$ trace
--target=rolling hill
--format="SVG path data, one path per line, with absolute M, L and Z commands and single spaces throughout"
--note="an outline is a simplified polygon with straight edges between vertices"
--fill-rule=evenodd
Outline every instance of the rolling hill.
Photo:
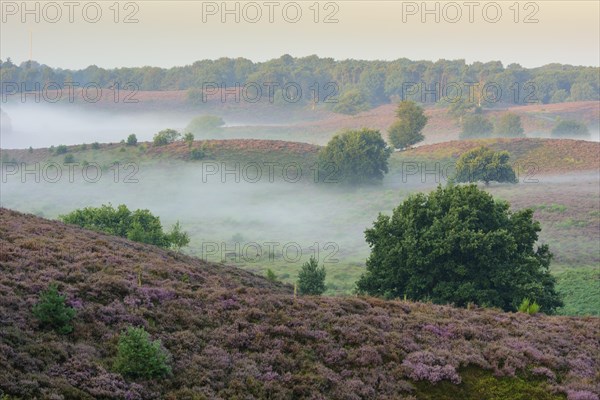
M 429 304 L 356 297 L 295 297 L 292 288 L 226 265 L 206 263 L 198 259 L 2 208 L 0 219 L 0 398 L 5 399 L 407 399 L 597 399 L 600 392 L 600 361 L 596 355 L 600 344 L 600 319 L 505 313 L 497 310 L 476 308 L 468 310 Z M 130 325 L 143 326 L 171 355 L 172 374 L 160 380 L 127 380 L 112 369 L 119 334 Z M 41 291 L 54 282 L 77 313 L 72 334 L 64 335 L 41 329 L 31 313 Z

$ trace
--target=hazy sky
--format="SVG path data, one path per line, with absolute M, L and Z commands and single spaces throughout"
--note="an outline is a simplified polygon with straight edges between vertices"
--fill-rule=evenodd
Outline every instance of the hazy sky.
M 433 13 L 424 15 L 422 2 L 392 1 L 340 1 L 330 2 L 298 1 L 227 2 L 225 7 L 234 13 L 223 14 L 223 2 L 187 1 L 154 1 L 120 2 L 118 16 L 111 1 L 74 1 L 75 6 L 65 5 L 65 1 L 47 2 L 27 2 L 25 11 L 21 1 L 1 1 L 2 16 L 0 58 L 11 57 L 16 63 L 29 59 L 31 34 L 33 59 L 54 67 L 81 68 L 94 64 L 107 68 L 148 65 L 166 67 L 189 64 L 197 60 L 224 57 L 244 57 L 257 61 L 275 58 L 287 53 L 294 56 L 318 55 L 323 57 L 391 60 L 404 57 L 415 60 L 464 59 L 468 62 L 500 60 L 506 65 L 515 62 L 529 68 L 555 62 L 579 65 L 600 65 L 600 1 L 552 1 L 518 2 L 518 7 L 513 7 L 514 1 L 427 2 L 425 7 Z M 131 14 L 132 23 L 124 23 L 124 19 Z M 323 23 L 328 14 L 333 23 Z

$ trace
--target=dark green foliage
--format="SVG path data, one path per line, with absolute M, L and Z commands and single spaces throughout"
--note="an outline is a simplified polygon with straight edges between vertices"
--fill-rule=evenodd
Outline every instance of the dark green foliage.
M 126 144 L 129 146 L 136 146 L 138 142 L 137 138 L 135 134 L 130 134 L 127 138 Z
M 201 115 L 193 118 L 184 130 L 193 134 L 211 134 L 220 133 L 223 125 L 225 125 L 224 120 L 220 117 L 212 115 Z
M 55 154 L 58 155 L 59 155 L 67 153 L 68 149 L 66 145 L 58 145 L 55 150 Z
M 74 163 L 75 161 L 74 155 L 72 154 L 67 154 L 66 156 L 65 154 L 64 161 L 62 162 L 67 163 Z
M 548 270 L 552 256 L 547 245 L 541 245 L 534 249 L 540 229 L 539 223 L 533 221 L 533 211 L 529 209 L 511 212 L 507 203 L 494 201 L 492 196 L 473 185 L 440 187 L 429 195 L 421 194 L 412 195 L 395 209 L 392 217 L 380 215 L 372 228 L 366 230 L 366 239 L 371 248 L 371 254 L 367 261 L 367 271 L 357 283 L 358 292 L 400 299 L 405 295 L 412 300 L 429 300 L 440 304 L 451 303 L 464 307 L 470 302 L 483 306 L 498 307 L 504 310 L 516 310 L 523 298 L 531 295 L 547 314 L 563 304 L 555 290 L 555 280 Z
M 464 117 L 462 126 L 462 130 L 459 136 L 461 139 L 476 138 L 489 137 L 492 132 L 494 128 L 492 123 L 487 120 L 484 116 L 477 114 L 472 114 Z
M 392 150 L 388 148 L 379 131 L 365 128 L 361 130 L 351 130 L 335 135 L 319 153 L 319 167 L 321 171 L 319 175 L 319 181 L 328 182 L 342 182 L 352 184 L 357 184 L 382 180 L 384 175 L 388 170 L 388 161 Z
M 100 148 L 100 144 L 98 142 L 94 142 L 91 144 L 91 148 L 95 150 L 99 149 Z
M 161 346 L 160 341 L 151 341 L 148 333 L 142 328 L 129 327 L 126 331 L 121 334 L 119 338 L 117 357 L 114 364 L 114 369 L 125 377 L 136 379 L 138 378 L 147 379 L 164 376 L 170 373 L 171 369 L 168 364 L 168 353 Z
M 59 294 L 57 286 L 52 283 L 47 290 L 41 293 L 38 303 L 33 307 L 33 315 L 40 322 L 41 326 L 55 330 L 58 334 L 67 334 L 72 332 L 73 328 L 71 322 L 75 316 L 76 312 L 73 308 L 69 307 L 65 303 L 66 297 Z
M 29 153 L 33 153 L 33 148 L 30 146 L 28 150 Z
M 305 262 L 302 266 L 298 276 L 298 290 L 301 295 L 321 295 L 326 289 L 325 283 L 326 273 L 324 265 L 319 269 L 317 260 L 312 256 L 309 261 Z
M 159 218 L 151 214 L 149 210 L 136 210 L 132 212 L 124 205 L 119 205 L 116 209 L 110 205 L 103 205 L 97 208 L 91 207 L 76 210 L 66 215 L 59 216 L 63 222 L 80 226 L 87 229 L 98 230 L 110 234 L 127 238 L 134 241 L 151 244 L 167 248 L 171 246 L 171 236 L 164 233 Z
M 190 159 L 195 160 L 199 160 L 204 158 L 206 154 L 205 153 L 203 149 L 199 148 L 195 148 L 190 150 Z
M 84 144 L 80 145 L 80 150 L 83 151 L 87 150 L 87 144 L 83 143 Z
M 350 115 L 354 115 L 364 111 L 368 110 L 370 107 L 366 98 L 360 90 L 353 88 L 343 93 L 340 97 L 337 103 L 333 106 L 333 111 L 337 113 L 345 114 Z
M 510 154 L 506 151 L 502 151 L 496 152 L 484 146 L 470 150 L 461 155 L 456 164 L 456 174 L 454 178 L 456 182 L 474 182 L 483 181 L 487 185 L 490 181 L 516 183 L 518 180 L 512 167 L 509 163 Z
M 172 143 L 178 139 L 181 135 L 177 130 L 171 129 L 166 129 L 159 132 L 153 137 L 153 141 L 155 146 L 161 146 L 166 145 Z
M 521 124 L 521 118 L 519 115 L 512 113 L 504 113 L 499 119 L 496 123 L 494 127 L 494 135 L 501 137 L 524 137 L 524 130 Z
M 552 130 L 552 136 L 556 137 L 571 136 L 581 136 L 588 135 L 589 131 L 586 125 L 578 121 L 572 120 L 563 120 L 558 123 Z
M 424 114 L 423 109 L 413 101 L 403 101 L 399 103 L 396 113 L 398 119 L 389 129 L 389 139 L 395 148 L 402 149 L 410 146 L 423 140 L 424 138 L 421 132 L 427 123 L 428 119 Z
M 267 269 L 266 273 L 266 277 L 269 281 L 273 282 L 277 281 L 277 276 L 271 269 Z
M 448 113 L 451 117 L 457 119 L 461 123 L 462 123 L 464 116 L 476 110 L 476 104 L 472 101 L 468 100 L 467 95 L 451 103 L 448 108 Z

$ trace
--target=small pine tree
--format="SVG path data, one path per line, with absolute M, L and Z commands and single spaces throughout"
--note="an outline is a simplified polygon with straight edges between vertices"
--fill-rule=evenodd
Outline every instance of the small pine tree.
M 163 376 L 170 373 L 171 369 L 168 363 L 168 353 L 162 348 L 159 340 L 151 341 L 148 333 L 142 328 L 129 327 L 126 331 L 121 334 L 118 343 L 118 353 L 114 365 L 114 369 L 125 377 L 146 379 Z
M 326 272 L 324 266 L 319 269 L 317 260 L 311 256 L 310 260 L 302 265 L 301 270 L 298 276 L 298 289 L 301 295 L 321 295 L 326 289 L 325 282 Z
M 33 314 L 35 318 L 39 320 L 42 326 L 50 328 L 61 334 L 67 334 L 72 332 L 73 328 L 71 322 L 75 316 L 76 312 L 73 308 L 69 307 L 65 304 L 66 297 L 59 294 L 57 286 L 53 284 L 49 286 L 47 290 L 41 293 L 39 301 L 33 308 Z

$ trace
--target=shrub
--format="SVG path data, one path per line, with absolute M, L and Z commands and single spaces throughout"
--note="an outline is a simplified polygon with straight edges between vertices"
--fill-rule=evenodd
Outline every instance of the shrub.
M 366 98 L 360 90 L 356 89 L 350 89 L 341 95 L 338 102 L 333 106 L 333 111 L 337 113 L 352 115 L 358 114 L 360 112 L 368 110 L 370 106 Z
M 120 335 L 118 345 L 118 353 L 114 365 L 114 369 L 125 377 L 136 379 L 137 378 L 148 379 L 156 377 L 160 377 L 170 373 L 171 369 L 168 364 L 168 353 L 161 346 L 160 340 L 151 341 L 148 333 L 142 328 L 130 327 Z
M 190 132 L 189 132 L 184 135 L 183 140 L 187 144 L 190 149 L 193 144 L 194 140 L 194 134 Z
M 403 101 L 399 103 L 396 114 L 398 119 L 389 129 L 389 138 L 394 147 L 398 149 L 406 148 L 423 140 L 424 137 L 421 132 L 429 119 L 424 114 L 423 109 L 413 101 Z
M 87 150 L 87 144 L 83 143 L 85 144 L 80 145 L 80 150 L 83 151 Z
M 318 181 L 333 182 L 338 182 L 342 180 L 346 183 L 357 184 L 381 180 L 388 171 L 388 159 L 393 151 L 388 148 L 379 131 L 365 128 L 361 130 L 348 130 L 334 136 L 324 148 L 319 152 L 319 166 L 322 170 Z
M 59 145 L 56 147 L 55 154 L 59 155 L 64 154 L 68 152 L 68 149 L 66 145 Z
M 172 228 L 168 235 L 169 240 L 171 247 L 175 249 L 178 254 L 180 249 L 188 245 L 190 241 L 189 236 L 186 232 L 182 231 L 178 220 Z
M 365 232 L 367 242 L 372 250 L 367 262 L 367 272 L 358 280 L 357 287 L 359 292 L 383 297 L 400 298 L 406 293 L 409 299 L 445 304 L 451 303 L 462 307 L 471 302 L 482 306 L 497 307 L 507 311 L 516 309 L 525 295 L 533 295 L 546 312 L 551 313 L 563 304 L 555 289 L 555 278 L 548 272 L 552 255 L 547 245 L 540 245 L 535 248 L 541 228 L 538 222 L 533 221 L 533 211 L 529 209 L 510 211 L 508 203 L 497 201 L 489 194 L 475 185 L 459 186 L 450 185 L 445 188 L 441 187 L 429 194 L 413 194 L 395 209 L 392 217 L 380 215 L 372 227 Z
M 161 146 L 166 145 L 172 143 L 179 138 L 181 134 L 177 130 L 171 129 L 166 129 L 159 132 L 153 137 L 153 141 L 155 146 Z
M 100 144 L 97 142 L 95 142 L 91 144 L 91 148 L 95 150 L 99 149 L 100 148 Z
M 540 307 L 535 301 L 532 304 L 529 298 L 524 298 L 518 308 L 518 311 L 522 313 L 526 313 L 530 315 L 538 314 Z
M 505 151 L 496 152 L 484 146 L 470 150 L 461 155 L 456 164 L 456 172 L 454 178 L 456 182 L 474 182 L 483 181 L 487 186 L 490 181 L 515 183 L 519 182 L 512 167 L 509 163 L 509 153 Z
M 324 266 L 319 269 L 317 260 L 311 256 L 310 260 L 302 265 L 301 270 L 298 276 L 298 291 L 304 295 L 321 295 L 326 289 L 325 282 L 326 272 Z
M 459 135 L 461 139 L 487 137 L 489 137 L 493 130 L 493 124 L 481 115 L 475 114 L 467 115 L 464 119 L 461 133 Z
M 494 127 L 494 135 L 502 137 L 524 137 L 524 130 L 521 123 L 521 118 L 519 115 L 512 113 L 506 113 L 501 116 Z
M 589 131 L 586 125 L 580 122 L 573 120 L 563 120 L 558 123 L 552 130 L 552 136 L 558 137 L 569 136 L 579 136 L 588 135 Z
M 64 163 L 73 163 L 75 162 L 75 158 L 74 158 L 73 154 L 66 154 L 64 158 Z
M 266 273 L 266 277 L 269 281 L 273 282 L 277 281 L 277 276 L 271 269 L 267 269 Z
M 204 158 L 205 156 L 205 152 L 200 148 L 195 148 L 190 151 L 190 159 L 195 160 L 199 160 Z
M 33 314 L 35 318 L 39 320 L 42 326 L 50 328 L 61 334 L 69 334 L 73 329 L 71 322 L 75 316 L 75 310 L 65 304 L 66 297 L 59 294 L 57 286 L 53 284 L 49 286 L 47 290 L 41 293 L 38 303 L 33 307 Z
M 136 146 L 138 142 L 137 138 L 135 134 L 130 134 L 127 139 L 126 144 L 129 146 Z
M 31 145 L 28 150 L 29 153 L 33 153 L 33 149 Z

